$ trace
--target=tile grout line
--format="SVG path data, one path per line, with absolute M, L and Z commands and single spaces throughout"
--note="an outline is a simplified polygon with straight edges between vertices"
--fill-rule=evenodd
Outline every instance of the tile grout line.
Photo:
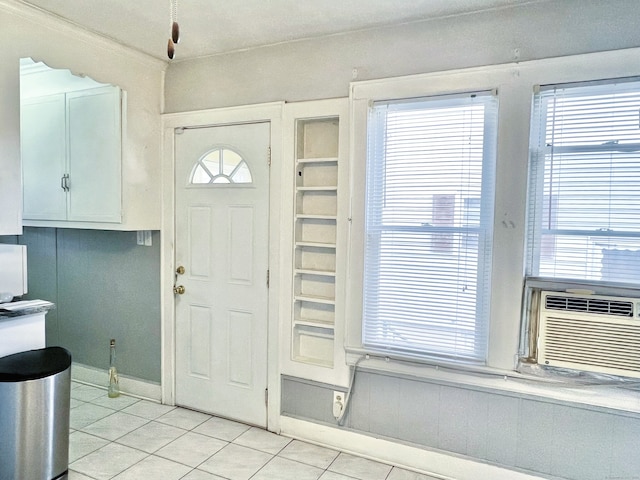
M 84 405 L 111 410 L 111 413 L 77 429 L 70 429 L 70 435 L 76 432 L 106 442 L 106 444 L 75 459 L 74 463 L 110 445 L 115 445 L 130 449 L 144 455 L 143 457 L 109 478 L 113 479 L 121 475 L 153 457 L 187 468 L 189 470 L 179 478 L 184 479 L 197 471 L 206 474 L 212 474 L 199 468 L 226 448 L 233 445 L 271 456 L 255 473 L 248 478 L 254 479 L 278 458 L 304 467 L 317 468 L 320 472 L 316 480 L 320 479 L 328 473 L 338 475 L 346 479 L 361 480 L 341 472 L 330 470 L 342 455 L 348 455 L 344 452 L 320 446 L 336 453 L 329 463 L 324 467 L 282 455 L 288 446 L 292 445 L 295 439 L 282 436 L 261 428 L 259 430 L 269 435 L 274 435 L 288 440 L 285 444 L 278 448 L 276 453 L 236 442 L 242 437 L 257 427 L 232 420 L 176 406 L 153 418 L 143 415 L 144 407 L 138 414 L 123 411 L 138 404 L 141 408 L 145 399 L 137 399 L 132 403 L 116 408 L 105 405 L 101 395 L 89 400 L 73 399 L 80 403 L 74 409 Z M 158 454 L 162 450 L 190 433 L 225 443 L 222 447 L 209 455 L 195 466 Z M 161 445 L 152 452 L 145 451 L 135 446 L 131 446 L 119 442 L 126 436 L 149 426 L 150 425 L 173 428 L 181 431 L 178 436 Z M 143 424 L 123 434 L 112 440 L 84 430 L 99 422 L 115 415 L 117 413 L 123 413 L 144 420 Z M 247 427 L 243 432 L 229 440 L 195 430 L 212 419 L 216 419 Z M 173 420 L 169 417 L 162 421 L 163 417 L 172 413 L 179 413 L 181 410 L 205 415 L 204 419 L 194 419 L 195 423 L 188 428 L 179 425 L 179 415 Z M 94 480 L 97 478 L 75 470 L 69 466 L 69 471 L 80 474 L 87 478 Z M 396 467 L 392 465 L 384 480 L 389 480 Z M 264 441 L 265 449 L 269 449 L 268 437 Z M 226 478 L 226 477 L 218 475 L 214 477 Z M 255 442 L 260 445 L 260 438 Z M 82 388 L 83 384 L 74 388 Z M 155 401 L 149 403 L 155 405 Z

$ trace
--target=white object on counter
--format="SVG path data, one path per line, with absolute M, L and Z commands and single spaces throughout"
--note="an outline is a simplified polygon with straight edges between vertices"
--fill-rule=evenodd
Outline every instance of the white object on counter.
M 27 277 L 27 257 L 26 246 L 22 245 L 0 244 L 0 292 L 10 294 L 14 297 L 21 296 L 27 293 L 28 288 Z
M 2 311 L 13 312 L 25 312 L 25 314 L 32 313 L 30 310 L 37 309 L 43 309 L 47 310 L 54 307 L 54 303 L 44 300 L 34 299 L 36 300 L 26 300 L 14 302 L 8 303 L 10 304 L 5 304 L 0 307 L 0 314 Z
M 0 318 L 0 358 L 11 354 L 34 349 L 45 348 L 45 312 L 34 313 L 34 314 L 11 317 L 6 317 Z

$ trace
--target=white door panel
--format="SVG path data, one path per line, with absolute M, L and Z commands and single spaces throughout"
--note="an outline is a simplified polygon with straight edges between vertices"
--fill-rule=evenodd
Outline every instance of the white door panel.
M 267 286 L 268 255 L 269 179 L 268 155 L 270 132 L 269 123 L 258 123 L 187 129 L 176 135 L 176 265 L 185 267 L 184 274 L 177 274 L 176 283 L 185 287 L 185 293 L 176 296 L 176 402 L 180 405 L 261 426 L 266 426 L 267 348 L 268 295 Z M 211 181 L 215 183 L 191 183 L 194 181 Z

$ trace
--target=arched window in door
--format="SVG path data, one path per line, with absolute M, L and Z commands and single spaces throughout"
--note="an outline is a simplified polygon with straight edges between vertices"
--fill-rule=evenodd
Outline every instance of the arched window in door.
M 191 174 L 190 183 L 194 185 L 213 184 L 252 184 L 252 176 L 248 164 L 237 151 L 227 147 L 216 147 L 200 158 L 194 167 Z

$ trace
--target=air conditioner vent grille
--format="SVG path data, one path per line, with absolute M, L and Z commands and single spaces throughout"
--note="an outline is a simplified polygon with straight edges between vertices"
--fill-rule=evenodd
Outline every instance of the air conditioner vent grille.
M 600 373 L 640 378 L 640 316 L 635 313 L 640 304 L 640 298 L 582 294 L 575 294 L 567 292 L 541 292 L 542 304 L 539 313 L 538 362 L 543 365 Z
M 619 325 L 608 322 L 582 321 L 575 319 L 559 318 L 552 316 L 545 316 L 544 321 L 545 337 L 542 358 L 544 364 L 595 371 L 606 373 L 640 376 L 640 325 Z
M 634 306 L 633 302 L 622 300 L 607 299 L 548 295 L 545 302 L 545 308 L 549 310 L 557 310 L 569 312 L 611 315 L 633 318 Z

